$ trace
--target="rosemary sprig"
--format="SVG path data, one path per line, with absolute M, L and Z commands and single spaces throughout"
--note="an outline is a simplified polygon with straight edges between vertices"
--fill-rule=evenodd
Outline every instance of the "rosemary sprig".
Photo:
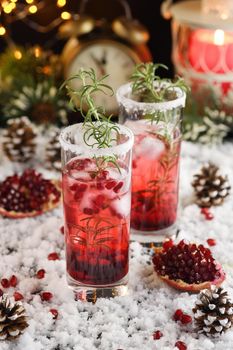
M 187 92 L 188 88 L 184 80 L 180 77 L 176 77 L 174 81 L 170 80 L 172 79 L 160 78 L 156 73 L 159 68 L 169 69 L 165 65 L 161 64 L 155 64 L 150 62 L 148 63 L 143 63 L 136 65 L 135 69 L 131 77 L 132 85 L 132 91 L 133 95 L 137 97 L 142 102 L 162 102 L 172 100 L 178 97 L 174 88 L 179 88 L 183 91 Z
M 118 126 L 111 121 L 111 115 L 106 117 L 104 107 L 95 105 L 94 95 L 97 93 L 102 93 L 106 95 L 113 96 L 113 89 L 108 85 L 104 83 L 105 79 L 109 76 L 105 75 L 98 79 L 95 72 L 91 67 L 89 70 L 80 69 L 77 74 L 67 79 L 61 86 L 66 88 L 70 97 L 70 103 L 74 110 L 78 109 L 84 119 L 84 125 L 86 128 L 84 135 L 84 141 L 88 146 L 93 147 L 102 148 L 111 147 L 116 139 L 112 136 L 118 134 L 119 130 Z M 75 80 L 79 81 L 80 87 L 78 88 L 73 88 L 71 82 Z M 77 99 L 79 102 L 79 107 L 77 107 Z M 84 111 L 87 107 L 87 112 Z

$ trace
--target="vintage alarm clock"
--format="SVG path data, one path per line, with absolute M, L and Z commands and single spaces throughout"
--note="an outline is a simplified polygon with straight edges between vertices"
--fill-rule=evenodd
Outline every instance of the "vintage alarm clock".
M 125 14 L 110 21 L 105 18 L 97 19 L 89 15 L 85 15 L 86 6 L 89 0 L 82 0 L 78 19 L 67 22 L 60 27 L 60 37 L 68 37 L 70 38 L 64 48 L 62 54 L 62 59 L 64 66 L 64 74 L 66 79 L 76 74 L 80 68 L 93 68 L 99 76 L 105 75 L 109 75 L 106 82 L 112 87 L 114 91 L 121 85 L 128 81 L 136 63 L 151 61 L 151 55 L 146 43 L 149 39 L 149 34 L 145 27 L 132 17 L 129 5 L 125 0 L 118 1 L 122 6 Z M 109 98 L 109 96 L 97 95 L 95 98 L 97 104 L 104 106 L 107 113 L 114 113 L 117 109 L 117 104 L 115 98 Z M 72 84 L 78 84 L 74 80 Z M 108 7 L 111 2 L 107 1 Z

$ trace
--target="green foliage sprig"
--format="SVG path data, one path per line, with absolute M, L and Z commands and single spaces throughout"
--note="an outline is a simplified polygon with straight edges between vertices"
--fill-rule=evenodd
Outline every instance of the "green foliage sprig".
M 66 87 L 70 96 L 70 102 L 73 109 L 78 109 L 83 117 L 85 129 L 83 137 L 85 144 L 90 147 L 105 148 L 112 147 L 119 133 L 119 127 L 111 121 L 111 116 L 106 116 L 104 107 L 95 105 L 94 95 L 97 93 L 101 93 L 112 96 L 113 92 L 112 88 L 104 82 L 107 77 L 107 75 L 97 78 L 95 71 L 91 68 L 88 70 L 81 69 L 78 73 L 65 81 L 61 87 Z M 96 164 L 98 169 L 102 169 L 106 163 L 112 163 L 120 170 L 117 162 L 117 158 L 114 154 L 113 156 L 105 156 L 100 159 L 96 158 Z M 80 88 L 72 88 L 72 81 L 77 80 Z M 79 107 L 77 107 L 77 102 L 79 103 Z
M 175 89 L 179 87 L 182 91 L 186 92 L 188 91 L 188 87 L 182 78 L 178 77 L 173 81 L 169 79 L 164 78 L 160 78 L 156 73 L 159 68 L 168 69 L 165 65 L 161 64 L 155 64 L 151 62 L 147 63 L 143 63 L 136 65 L 135 69 L 131 77 L 132 85 L 132 91 L 133 95 L 137 97 L 141 102 L 160 102 L 169 101 L 177 98 L 177 93 Z
M 111 147 L 115 140 L 112 136 L 114 131 L 118 134 L 118 127 L 111 120 L 111 115 L 106 117 L 104 107 L 95 105 L 94 95 L 97 93 L 102 93 L 106 95 L 113 95 L 113 91 L 111 87 L 103 82 L 108 77 L 106 75 L 98 79 L 94 70 L 92 68 L 88 70 L 81 69 L 78 73 L 65 81 L 63 85 L 65 85 L 70 96 L 70 101 L 75 110 L 77 103 L 77 99 L 79 102 L 79 109 L 84 119 L 84 126 L 86 126 L 86 130 L 84 134 L 84 141 L 88 146 L 102 148 Z M 73 80 L 80 81 L 80 88 L 73 88 L 71 83 Z M 86 106 L 87 108 L 87 112 L 83 111 Z M 90 140 L 94 138 L 94 143 Z

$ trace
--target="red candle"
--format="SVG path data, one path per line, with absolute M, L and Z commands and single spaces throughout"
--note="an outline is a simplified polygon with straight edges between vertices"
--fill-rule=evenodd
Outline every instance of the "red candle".
M 190 38 L 188 55 L 189 61 L 194 70 L 198 72 L 202 72 L 206 73 L 211 72 L 221 74 L 225 74 L 233 71 L 233 33 L 229 32 L 225 32 L 220 29 L 215 30 L 203 29 L 197 29 L 192 32 Z

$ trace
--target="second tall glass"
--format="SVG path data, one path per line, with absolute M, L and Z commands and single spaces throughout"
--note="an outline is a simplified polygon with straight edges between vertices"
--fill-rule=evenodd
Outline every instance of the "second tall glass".
M 179 166 L 181 139 L 181 126 L 182 110 L 185 104 L 186 95 L 181 89 L 175 88 L 174 92 L 176 97 L 172 100 L 163 102 L 153 103 L 147 103 L 135 101 L 131 98 L 132 94 L 131 84 L 129 83 L 119 88 L 117 92 L 117 98 L 120 108 L 120 122 L 130 128 L 133 132 L 135 136 L 135 142 L 133 152 L 133 164 L 131 222 L 131 229 L 134 239 L 143 242 L 158 242 L 174 234 L 174 226 L 177 217 L 178 197 L 179 171 Z

